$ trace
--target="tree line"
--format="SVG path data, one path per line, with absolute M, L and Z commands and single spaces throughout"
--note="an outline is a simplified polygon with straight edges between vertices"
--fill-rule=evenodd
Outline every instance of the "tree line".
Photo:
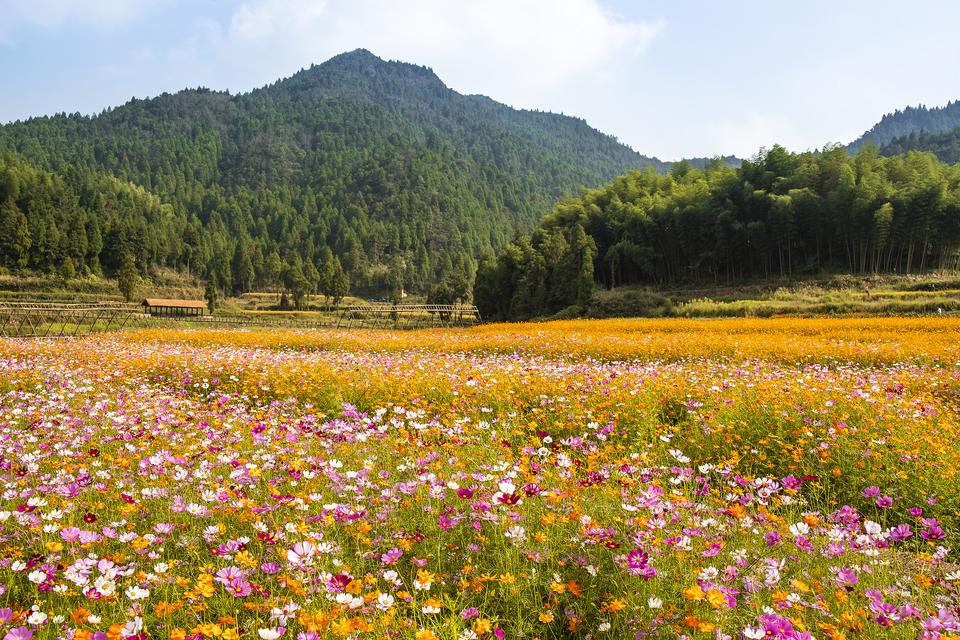
M 488 256 L 479 264 L 473 297 L 485 319 L 520 319 L 549 315 L 583 305 L 593 286 L 612 287 L 641 284 L 659 287 L 688 282 L 725 283 L 757 278 L 788 277 L 830 271 L 857 273 L 912 273 L 960 266 L 960 165 L 946 165 L 930 153 L 912 152 L 900 156 L 884 157 L 870 144 L 851 156 L 842 148 L 828 148 L 821 152 L 791 153 L 777 145 L 734 169 L 718 161 L 701 170 L 679 162 L 664 176 L 651 171 L 634 171 L 606 185 L 560 201 L 530 236 L 519 237 L 495 258 Z

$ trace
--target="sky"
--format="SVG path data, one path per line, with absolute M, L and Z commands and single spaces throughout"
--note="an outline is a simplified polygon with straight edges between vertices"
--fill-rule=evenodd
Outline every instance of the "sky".
M 365 47 L 380 57 L 430 66 L 449 87 L 463 93 L 479 93 L 518 108 L 534 108 L 578 116 L 644 154 L 665 159 L 732 154 L 747 158 L 777 142 L 796 152 L 855 139 L 887 112 L 910 105 L 936 106 L 960 98 L 960 39 L 954 35 L 960 20 L 960 1 L 763 0 L 335 0 L 0 0 L 0 123 L 58 112 L 96 113 L 129 100 L 200 86 L 240 93 L 267 84 L 344 51 Z

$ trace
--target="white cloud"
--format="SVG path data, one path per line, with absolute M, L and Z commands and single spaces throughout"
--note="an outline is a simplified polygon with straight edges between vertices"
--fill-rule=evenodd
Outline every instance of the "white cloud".
M 0 15 L 0 41 L 10 41 L 18 29 L 24 26 L 36 26 L 46 28 L 56 28 L 68 23 L 110 28 L 124 25 L 134 20 L 162 0 L 5 0 Z
M 349 50 L 363 47 L 382 57 L 429 65 L 452 87 L 464 93 L 481 93 L 517 106 L 543 106 L 543 96 L 611 64 L 626 61 L 643 52 L 666 24 L 662 21 L 627 21 L 607 12 L 597 0 L 488 0 L 483 2 L 443 0 L 411 0 L 403 3 L 390 0 L 247 0 L 234 10 L 226 23 L 212 34 L 208 24 L 202 46 L 188 40 L 175 50 L 178 58 L 193 49 L 199 64 L 206 64 L 209 84 L 247 90 L 252 82 L 262 84 L 287 75 L 300 68 Z M 246 87 L 234 80 L 245 79 Z

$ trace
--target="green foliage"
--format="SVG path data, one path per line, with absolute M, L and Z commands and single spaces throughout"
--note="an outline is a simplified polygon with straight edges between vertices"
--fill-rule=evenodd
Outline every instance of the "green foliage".
M 207 303 L 208 310 L 211 314 L 214 313 L 219 304 L 219 292 L 214 278 L 208 278 L 204 291 L 204 296 Z
M 838 147 L 817 153 L 791 154 L 778 145 L 736 169 L 717 162 L 702 170 L 686 164 L 676 164 L 668 176 L 648 170 L 617 178 L 612 184 L 560 201 L 531 237 L 521 237 L 506 248 L 496 260 L 486 260 L 478 269 L 474 298 L 485 319 L 522 319 L 553 314 L 571 305 L 584 306 L 592 280 L 606 288 L 634 285 L 662 287 L 685 282 L 733 282 L 836 271 L 852 273 L 912 273 L 960 267 L 960 166 L 945 165 L 929 154 L 913 152 L 892 158 L 880 157 L 875 147 L 867 147 L 851 157 Z
M 485 260 L 478 269 L 474 289 L 474 301 L 484 318 L 489 320 L 526 319 L 553 315 L 572 306 L 582 307 L 589 302 L 593 289 L 595 242 L 578 222 L 568 227 L 544 225 L 530 237 L 522 237 L 509 245 L 497 260 Z
M 960 126 L 960 101 L 953 101 L 942 107 L 928 108 L 924 106 L 910 107 L 884 115 L 879 122 L 848 146 L 849 151 L 854 152 L 869 144 L 883 148 L 898 139 L 925 132 L 935 134 L 952 130 Z
M 618 291 L 618 295 L 603 295 L 608 292 L 597 292 L 590 301 L 585 313 L 581 314 L 593 318 L 640 317 L 668 317 L 674 314 L 674 306 L 670 299 L 648 288 Z
M 902 154 L 912 150 L 921 151 L 928 151 L 937 156 L 939 160 L 949 163 L 955 163 L 960 162 L 960 126 L 947 131 L 932 133 L 924 131 L 918 132 L 914 131 L 907 135 L 895 138 L 887 144 L 883 145 L 880 149 L 881 154 L 887 156 Z
M 127 302 L 131 302 L 135 297 L 139 281 L 139 277 L 134 256 L 128 253 L 122 259 L 120 268 L 117 275 L 117 282 L 119 291 Z
M 632 168 L 664 165 L 640 155 L 578 119 L 533 111 L 518 111 L 479 96 L 463 96 L 449 89 L 427 68 L 381 60 L 366 51 L 341 55 L 260 90 L 237 96 L 201 89 L 134 101 L 92 117 L 61 114 L 0 126 L 0 187 L 0 241 L 4 266 L 10 269 L 55 273 L 69 256 L 78 272 L 118 271 L 121 257 L 132 253 L 142 273 L 161 267 L 199 276 L 211 263 L 222 294 L 280 287 L 283 265 L 299 260 L 305 281 L 316 270 L 315 286 L 298 287 L 306 296 L 323 280 L 325 248 L 339 260 L 345 275 L 336 274 L 336 283 L 420 291 L 459 272 L 473 274 L 477 255 L 501 249 L 515 233 L 529 230 L 557 199 L 583 185 L 596 186 Z

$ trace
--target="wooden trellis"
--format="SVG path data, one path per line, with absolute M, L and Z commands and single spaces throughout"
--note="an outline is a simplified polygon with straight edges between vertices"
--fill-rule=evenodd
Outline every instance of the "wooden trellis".
M 132 324 L 139 326 L 202 325 L 230 326 L 252 328 L 291 328 L 378 329 L 391 330 L 472 326 L 482 321 L 475 305 L 403 305 L 381 304 L 340 306 L 313 313 L 308 318 L 292 314 L 218 314 L 189 317 L 155 317 L 145 314 L 136 306 L 113 303 L 93 304 L 35 303 L 0 303 L 0 337 L 60 338 L 82 335 L 99 331 L 116 331 Z
M 59 338 L 81 335 L 97 331 L 121 330 L 139 312 L 137 308 L 114 304 L 15 303 L 1 303 L 0 308 L 0 337 L 11 337 Z
M 304 329 L 323 328 L 348 329 L 410 329 L 472 326 L 482 321 L 479 311 L 472 305 L 408 305 L 373 304 L 369 305 L 351 305 L 336 307 L 313 313 L 311 317 L 299 317 L 294 314 L 272 314 L 258 313 L 236 314 L 216 314 L 199 317 L 176 319 L 163 319 L 162 322 L 198 325 L 206 324 L 256 328 L 300 328 Z

